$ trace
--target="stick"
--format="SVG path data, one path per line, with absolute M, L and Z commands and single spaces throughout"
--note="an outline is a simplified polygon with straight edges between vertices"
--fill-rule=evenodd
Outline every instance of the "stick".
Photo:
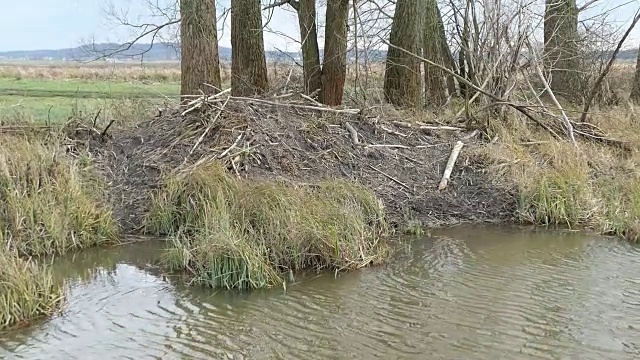
M 376 168 L 371 165 L 369 165 L 370 168 L 383 175 L 389 179 L 400 185 L 404 187 L 410 191 L 412 191 L 412 189 L 407 185 L 395 178 L 387 174 Z
M 231 150 L 235 148 L 240 141 L 244 133 L 241 133 L 230 147 L 223 152 L 219 155 L 218 154 L 218 158 L 222 158 L 230 152 Z
M 476 136 L 479 132 L 479 130 L 475 129 L 477 130 L 475 130 L 469 134 L 463 137 L 462 140 L 468 140 Z
M 225 102 L 219 110 L 214 118 L 210 123 L 194 145 L 187 156 L 185 158 L 182 164 L 186 163 L 187 159 L 192 155 L 195 150 L 199 145 L 211 129 L 218 119 L 223 111 L 229 99 L 228 97 Z
M 309 106 L 296 104 L 286 103 L 282 103 L 274 102 L 262 99 L 243 97 L 231 97 L 232 100 L 240 100 L 257 103 L 261 103 L 271 105 L 305 109 L 312 110 L 326 111 L 330 112 L 351 114 L 355 115 L 360 113 L 362 111 L 359 109 L 336 109 L 328 107 Z
M 384 144 L 383 144 L 370 144 L 372 145 L 367 145 L 366 148 L 375 147 L 380 147 L 397 148 L 410 149 L 410 147 L 405 145 Z
M 360 145 L 360 143 L 358 139 L 358 134 L 355 128 L 348 122 L 347 123 L 346 121 L 345 126 L 350 133 L 353 141 L 356 145 Z
M 454 166 L 459 154 L 465 144 L 461 141 L 458 141 L 455 145 L 451 153 L 442 178 L 438 188 L 441 191 L 446 189 Z
M 309 96 L 306 95 L 301 93 L 300 96 L 305 99 L 315 104 L 316 106 L 325 107 L 325 105 L 317 101 Z

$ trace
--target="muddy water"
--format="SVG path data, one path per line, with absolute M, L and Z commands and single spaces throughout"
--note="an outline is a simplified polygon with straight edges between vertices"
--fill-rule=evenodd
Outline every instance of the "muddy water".
M 180 359 L 245 358 L 330 359 L 355 358 L 452 359 L 475 358 L 534 359 L 631 359 L 640 357 L 640 250 L 623 242 L 584 235 L 519 230 L 460 228 L 410 242 L 400 249 L 388 265 L 339 276 L 316 276 L 303 279 L 287 288 L 243 294 L 187 288 L 163 276 L 147 263 L 158 255 L 158 244 L 149 243 L 90 252 L 60 260 L 55 264 L 57 276 L 66 278 L 70 288 L 69 302 L 62 314 L 32 327 L 0 335 L 0 358 L 23 359 Z

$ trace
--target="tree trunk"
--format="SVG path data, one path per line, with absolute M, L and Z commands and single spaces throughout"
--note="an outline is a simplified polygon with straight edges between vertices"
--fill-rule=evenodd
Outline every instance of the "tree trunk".
M 327 105 L 340 105 L 342 102 L 346 77 L 347 22 L 348 20 L 349 0 L 327 0 L 325 40 L 323 65 L 321 79 L 322 84 L 320 97 L 320 101 Z
M 547 70 L 551 75 L 550 87 L 555 94 L 571 98 L 577 95 L 576 91 L 581 88 L 579 72 L 578 71 L 579 67 L 577 41 L 578 12 L 576 4 L 576 0 L 546 0 L 545 5 L 544 32 L 544 54 L 545 66 Z
M 298 18 L 302 45 L 301 47 L 303 59 L 304 89 L 304 94 L 310 94 L 317 90 L 321 89 L 322 85 L 322 78 L 321 80 L 322 71 L 320 63 L 319 48 L 317 35 L 316 16 L 316 0 L 300 0 L 290 3 L 298 13 Z
M 424 18 L 422 38 L 423 54 L 424 58 L 441 65 L 445 66 L 445 60 L 444 47 L 447 46 L 443 27 L 441 33 L 441 22 L 440 14 L 436 0 L 425 0 Z M 440 69 L 425 62 L 424 67 L 425 105 L 440 106 L 445 105 L 447 98 L 447 86 L 445 73 Z
M 264 48 L 264 43 L 262 27 L 261 6 L 261 0 L 231 0 L 231 28 L 232 62 L 231 80 L 232 96 L 248 96 L 264 94 L 268 89 L 267 69 Z
M 630 95 L 630 100 L 635 104 L 640 104 L 640 48 L 639 51 L 637 55 L 637 59 L 634 79 Z
M 208 0 L 180 0 L 181 23 L 180 28 L 181 52 L 181 95 L 193 95 L 203 93 L 208 94 L 217 93 L 221 87 L 221 80 L 218 49 L 216 9 L 214 1 Z
M 394 47 L 388 47 L 384 83 L 384 92 L 386 101 L 396 106 L 416 108 L 420 106 L 420 62 L 410 55 Z M 398 0 L 391 28 L 389 43 L 415 54 L 419 54 L 419 43 L 420 11 L 419 0 Z

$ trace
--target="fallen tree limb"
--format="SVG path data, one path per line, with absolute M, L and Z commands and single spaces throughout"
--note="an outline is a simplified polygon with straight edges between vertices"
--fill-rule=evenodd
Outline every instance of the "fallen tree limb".
M 442 178 L 438 186 L 438 190 L 442 191 L 446 189 L 454 166 L 461 151 L 464 145 L 463 141 L 458 141 L 455 145 L 451 153 L 449 158 Z

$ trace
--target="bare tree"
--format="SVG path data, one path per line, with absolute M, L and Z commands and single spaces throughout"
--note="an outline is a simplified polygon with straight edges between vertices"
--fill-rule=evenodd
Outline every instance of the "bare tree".
M 545 0 L 544 37 L 545 49 L 544 59 L 546 63 L 547 71 L 551 73 L 551 78 L 550 87 L 554 93 L 570 98 L 575 94 L 575 90 L 580 87 L 577 42 L 578 44 L 578 9 L 576 5 L 576 0 Z
M 635 74 L 630 95 L 630 100 L 635 104 L 640 104 L 640 50 L 639 50 L 637 55 L 637 59 L 635 71 Z
M 349 5 L 349 0 L 327 0 L 326 23 L 323 66 L 322 73 L 322 85 L 320 99 L 321 102 L 327 105 L 340 105 L 342 102 L 346 77 L 347 24 Z
M 416 108 L 420 106 L 420 60 L 397 48 L 402 48 L 413 54 L 419 54 L 419 43 L 420 11 L 421 7 L 418 0 L 397 0 L 389 41 L 395 47 L 388 47 L 384 83 L 384 89 L 385 99 L 392 104 L 398 106 Z
M 320 55 L 318 41 L 316 17 L 317 19 L 316 6 L 316 0 L 301 0 L 288 2 L 297 12 L 300 32 L 303 63 L 304 93 L 310 94 L 321 89 L 322 85 L 322 69 L 320 63 Z
M 221 87 L 221 79 L 219 63 L 216 12 L 215 2 L 210 0 L 180 0 L 181 24 L 180 28 L 181 50 L 181 95 L 192 95 L 202 92 L 206 94 L 217 93 Z
M 424 20 L 422 38 L 423 57 L 439 64 L 445 65 L 446 53 L 448 49 L 440 12 L 436 0 L 426 0 L 424 3 Z M 447 97 L 446 75 L 443 71 L 424 62 L 425 104 L 429 105 L 438 106 L 445 104 Z
M 231 34 L 232 54 L 231 89 L 233 96 L 246 96 L 264 94 L 268 89 L 268 82 L 262 25 L 261 8 L 261 0 L 231 0 Z

